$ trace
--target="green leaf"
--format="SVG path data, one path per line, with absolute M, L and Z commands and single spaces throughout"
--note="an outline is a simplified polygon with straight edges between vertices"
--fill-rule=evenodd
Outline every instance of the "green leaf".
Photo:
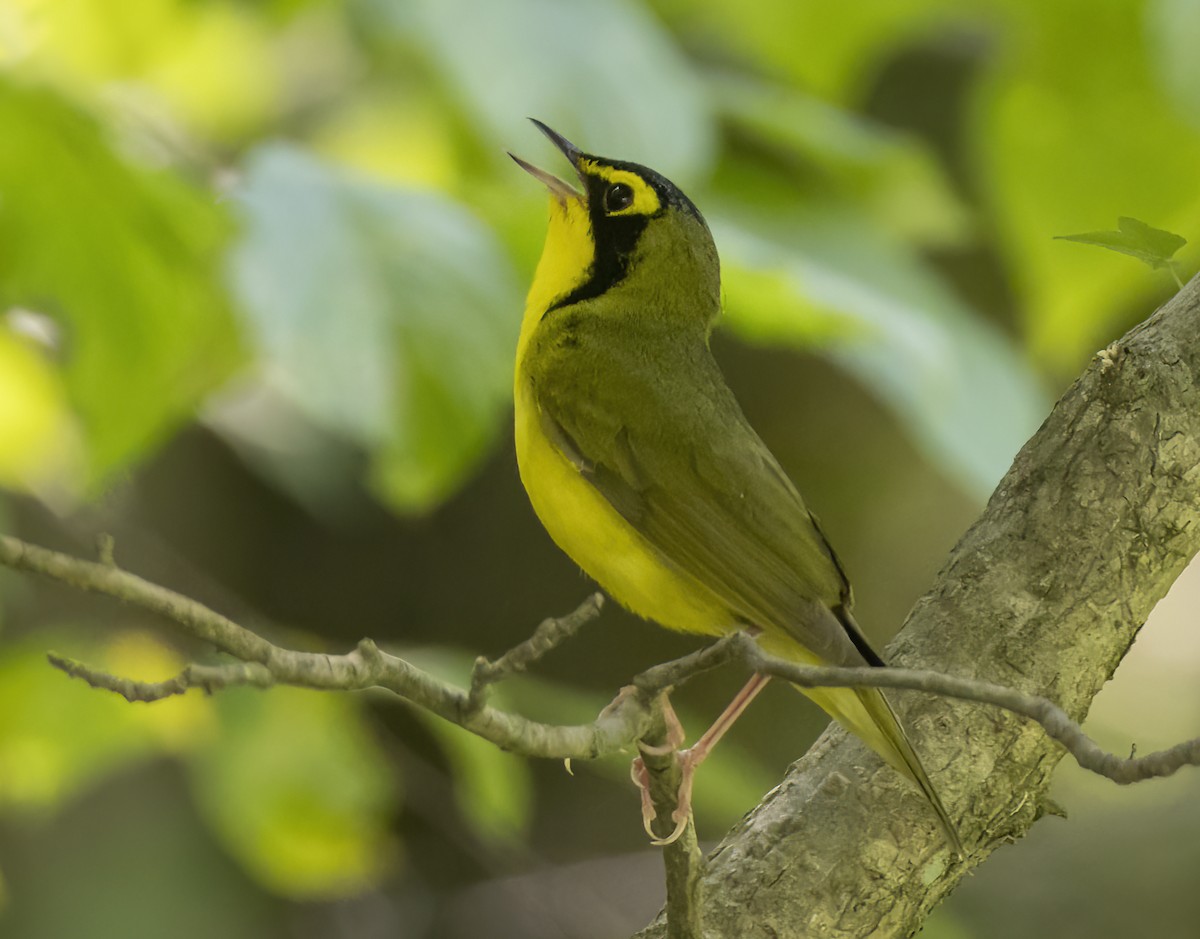
M 264 692 L 251 689 L 231 689 L 214 698 L 220 718 L 220 734 L 188 763 L 198 803 L 221 842 L 257 880 L 278 893 L 295 898 L 328 898 L 355 895 L 380 882 L 396 849 L 387 836 L 389 821 L 399 802 L 399 783 L 365 723 L 359 697 L 280 687 Z
M 1155 269 L 1173 266 L 1172 256 L 1187 243 L 1186 239 L 1174 233 L 1152 227 L 1137 219 L 1129 217 L 1119 217 L 1117 231 L 1096 231 L 1072 235 L 1054 236 L 1059 240 L 1064 240 L 1102 247 L 1137 258 Z
M 267 381 L 311 419 L 369 450 L 372 484 L 386 501 L 404 511 L 426 510 L 455 490 L 495 439 L 508 402 L 512 359 L 521 305 L 512 269 L 487 229 L 462 207 L 437 194 L 414 191 L 344 174 L 293 149 L 271 145 L 252 154 L 239 199 L 247 225 L 233 264 L 234 282 L 260 352 Z
M 587 150 L 647 162 L 682 184 L 705 174 L 715 158 L 716 130 L 702 83 L 664 28 L 638 4 L 627 0 L 608 0 L 602 3 L 565 3 L 558 0 L 510 0 L 504 3 L 479 3 L 474 0 L 414 0 L 401 4 L 377 0 L 372 5 L 379 23 L 432 58 L 471 119 L 471 127 L 492 139 L 498 161 L 504 149 L 541 147 L 548 163 L 560 155 L 529 126 L 526 117 L 539 117 Z
M 727 208 L 711 216 L 717 243 L 728 271 L 726 305 L 731 328 L 750 339 L 813 348 L 845 367 L 897 415 L 915 442 L 971 492 L 981 497 L 989 493 L 1049 406 L 1031 370 L 1003 336 L 953 295 L 907 251 L 840 206 L 799 208 L 777 205 L 769 211 Z
M 222 285 L 221 256 L 232 226 L 214 197 L 166 173 L 138 168 L 117 153 L 93 120 L 54 93 L 0 78 L 0 126 L 13 129 L 0 149 L 0 304 L 25 306 L 52 316 L 63 325 L 64 375 L 70 402 L 83 425 L 85 478 L 93 487 L 146 451 L 191 414 L 203 396 L 226 378 L 238 361 L 235 330 Z
M 1158 51 L 1147 40 L 1144 4 L 1127 2 L 1096 6 L 1082 2 L 1038 3 L 1003 0 L 1008 36 L 1022 37 L 986 59 L 986 70 L 975 86 L 970 156 L 1016 292 L 1031 350 L 1040 363 L 1066 377 L 1124 324 L 1131 310 L 1144 308 L 1156 286 L 1125 265 L 1098 265 L 1086 252 L 1064 251 L 1047 236 L 1073 229 L 1081 217 L 1115 217 L 1130 205 L 1168 229 L 1188 230 L 1200 215 L 1200 131 L 1164 92 L 1153 61 Z

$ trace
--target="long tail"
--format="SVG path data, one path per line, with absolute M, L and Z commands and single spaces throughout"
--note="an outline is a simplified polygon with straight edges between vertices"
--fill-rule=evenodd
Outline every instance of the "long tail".
M 879 689 L 801 688 L 800 690 L 872 748 L 890 765 L 917 785 L 933 808 L 949 842 L 960 858 L 964 856 L 964 849 L 956 828 L 932 784 L 903 728 L 887 700 Z

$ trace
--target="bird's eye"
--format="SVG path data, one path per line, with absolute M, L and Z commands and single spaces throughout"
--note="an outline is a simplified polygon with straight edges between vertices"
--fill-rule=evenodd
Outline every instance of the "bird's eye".
M 631 187 L 623 183 L 616 183 L 609 186 L 604 195 L 604 205 L 605 211 L 611 214 L 628 208 L 634 202 L 634 193 Z

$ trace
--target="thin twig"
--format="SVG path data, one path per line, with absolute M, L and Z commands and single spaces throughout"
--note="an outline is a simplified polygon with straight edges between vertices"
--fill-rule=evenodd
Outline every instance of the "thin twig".
M 738 659 L 742 641 L 752 638 L 749 633 L 739 632 L 725 636 L 705 647 L 671 661 L 652 666 L 634 677 L 631 683 L 650 699 L 663 691 L 675 688 L 701 674 Z
M 507 652 L 493 662 L 481 656 L 475 660 L 468 697 L 468 709 L 476 709 L 483 704 L 488 686 L 502 680 L 515 673 L 523 672 L 547 653 L 574 635 L 585 625 L 597 617 L 603 607 L 604 595 L 598 592 L 588 597 L 575 611 L 562 617 L 545 619 L 539 625 L 532 636 Z
M 322 690 L 358 690 L 381 687 L 505 749 L 528 756 L 558 759 L 591 759 L 629 749 L 650 724 L 649 700 L 640 695 L 627 696 L 607 709 L 591 724 L 564 726 L 544 724 L 486 705 L 476 709 L 467 708 L 468 692 L 379 649 L 367 638 L 352 652 L 340 656 L 283 649 L 194 600 L 117 568 L 87 561 L 0 534 L 0 565 L 43 575 L 83 590 L 104 594 L 160 614 L 191 635 L 242 661 L 264 665 L 276 683 Z
M 171 679 L 159 682 L 143 682 L 117 676 L 51 652 L 46 655 L 50 664 L 72 677 L 79 678 L 94 688 L 117 693 L 130 702 L 157 702 L 169 697 L 183 694 L 190 689 L 197 688 L 210 693 L 232 686 L 249 685 L 262 689 L 273 686 L 277 681 L 269 670 L 257 663 L 240 662 L 217 666 L 189 665 L 178 675 Z
M 1005 686 L 947 675 L 935 671 L 897 668 L 845 668 L 802 666 L 767 655 L 751 640 L 738 634 L 738 658 L 750 668 L 784 679 L 802 687 L 875 687 L 929 692 L 940 696 L 992 705 L 1033 720 L 1041 726 L 1048 736 L 1062 745 L 1081 767 L 1123 785 L 1171 775 L 1185 766 L 1200 766 L 1200 737 L 1189 740 L 1167 749 L 1136 757 L 1123 758 L 1103 750 L 1059 707 L 1045 697 L 1021 692 Z
M 1104 751 L 1060 708 L 1046 698 L 994 684 L 927 671 L 896 668 L 848 668 L 803 666 L 765 654 L 748 633 L 735 634 L 679 659 L 647 669 L 632 680 L 639 693 L 619 696 L 592 724 L 568 726 L 542 724 L 482 703 L 473 707 L 469 691 L 436 678 L 364 639 L 354 651 L 340 656 L 283 649 L 199 603 L 119 569 L 79 559 L 0 535 L 0 564 L 45 575 L 80 588 L 113 596 L 159 613 L 245 663 L 257 663 L 261 669 L 239 673 L 238 666 L 190 667 L 168 683 L 134 683 L 64 659 L 51 660 L 66 672 L 134 700 L 154 700 L 198 686 L 210 691 L 233 684 L 285 684 L 325 690 L 358 690 L 382 687 L 514 753 L 554 759 L 591 759 L 623 751 L 643 737 L 653 723 L 653 698 L 699 673 L 731 660 L 803 687 L 875 687 L 914 690 L 996 706 L 1034 720 L 1084 768 L 1122 784 L 1171 775 L 1185 765 L 1200 765 L 1200 737 L 1142 757 L 1126 759 Z M 587 620 L 595 598 L 564 619 Z

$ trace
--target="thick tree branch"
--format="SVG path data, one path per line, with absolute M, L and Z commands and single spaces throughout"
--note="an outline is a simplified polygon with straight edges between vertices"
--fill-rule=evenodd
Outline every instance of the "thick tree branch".
M 1141 325 L 1097 355 L 1018 455 L 979 519 L 956 546 L 931 591 L 919 601 L 889 652 L 890 661 L 1010 686 L 1057 701 L 1070 719 L 1079 722 L 1128 649 L 1149 613 L 1200 546 L 1200 282 L 1197 278 Z M 996 847 L 1019 839 L 1042 813 L 1049 779 L 1063 752 L 1036 727 L 1005 714 L 925 696 L 895 695 L 929 770 L 971 853 L 966 863 L 951 865 L 940 834 L 919 796 L 839 728 L 832 727 L 758 808 L 737 825 L 711 857 L 705 875 L 704 924 L 709 936 L 897 937 L 915 934 L 935 904 Z M 638 935 L 644 939 L 665 935 L 661 920 Z M 1086 757 L 1088 763 L 1108 766 L 1111 760 Z

